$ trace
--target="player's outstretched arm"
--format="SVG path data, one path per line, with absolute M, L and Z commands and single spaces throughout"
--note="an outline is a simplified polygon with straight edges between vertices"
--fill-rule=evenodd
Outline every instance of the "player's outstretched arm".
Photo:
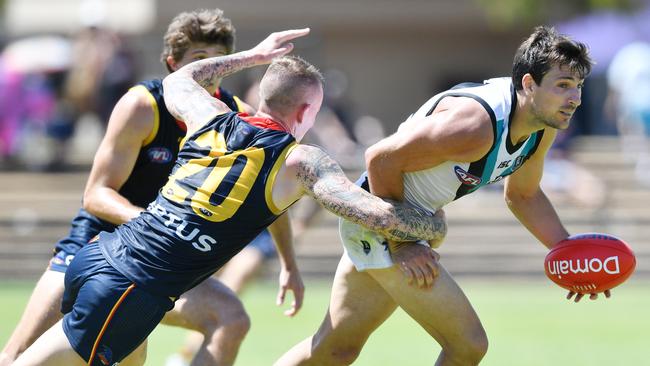
M 274 58 L 285 55 L 293 49 L 293 45 L 289 41 L 309 34 L 309 28 L 273 33 L 252 49 L 225 56 L 209 58 L 193 62 L 168 75 L 163 81 L 165 103 L 169 111 L 178 119 L 185 121 L 188 127 L 188 136 L 216 116 L 231 111 L 224 103 L 209 95 L 205 88 L 214 84 L 217 80 L 244 69 L 251 67 L 270 63 Z
M 283 305 L 287 291 L 293 292 L 294 299 L 290 308 L 283 313 L 288 316 L 292 316 L 296 315 L 302 306 L 304 295 L 304 285 L 296 262 L 293 244 L 293 237 L 290 220 L 287 212 L 285 212 L 271 225 L 268 228 L 277 249 L 281 269 L 279 279 L 279 289 L 276 302 L 277 305 Z
M 507 205 L 520 222 L 543 244 L 550 249 L 570 235 L 563 225 L 552 204 L 539 186 L 543 173 L 544 158 L 551 146 L 557 132 L 548 128 L 538 149 L 532 157 L 519 169 L 505 180 L 504 195 Z M 579 302 L 586 294 L 570 291 L 567 295 L 567 299 Z M 593 300 L 598 299 L 598 294 L 592 293 L 588 297 Z M 608 289 L 604 294 L 606 298 L 611 297 L 611 293 Z
M 540 187 L 540 183 L 543 173 L 544 159 L 556 135 L 556 130 L 546 129 L 540 145 L 535 153 L 515 172 L 506 178 L 504 190 L 505 201 L 510 209 L 517 218 L 540 242 L 550 249 L 557 243 L 566 238 L 569 234 L 561 222 L 551 203 Z
M 294 170 L 296 178 L 306 194 L 313 198 L 328 210 L 340 216 L 370 229 L 381 233 L 391 240 L 404 241 L 421 239 L 428 240 L 439 240 L 446 235 L 447 227 L 444 218 L 432 215 L 408 205 L 393 201 L 385 201 L 363 190 L 348 179 L 338 164 L 328 155 L 317 147 L 302 145 L 298 145 L 287 158 L 287 166 Z

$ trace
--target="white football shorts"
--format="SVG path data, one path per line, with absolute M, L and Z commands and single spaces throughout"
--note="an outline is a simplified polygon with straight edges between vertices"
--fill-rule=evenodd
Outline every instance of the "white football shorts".
M 363 271 L 367 269 L 379 269 L 392 267 L 393 263 L 386 239 L 381 235 L 364 227 L 344 219 L 339 219 L 339 232 L 344 249 L 344 254 L 350 258 L 358 271 Z M 428 245 L 427 241 L 418 241 L 417 243 L 423 245 Z

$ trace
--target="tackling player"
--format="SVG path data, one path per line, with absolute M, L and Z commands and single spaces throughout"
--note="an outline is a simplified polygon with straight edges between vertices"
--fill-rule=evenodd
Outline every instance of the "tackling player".
M 138 216 L 155 197 L 172 170 L 178 153 L 180 140 L 185 136 L 186 126 L 170 114 L 163 99 L 163 87 L 161 78 L 142 82 L 124 95 L 114 108 L 104 137 L 96 154 L 84 194 L 83 207 L 73 220 L 70 235 L 57 243 L 54 256 L 35 288 L 22 317 L 0 356 L 0 366 L 8 365 L 46 330 L 62 318 L 61 301 L 64 288 L 64 276 L 69 264 L 80 248 L 102 231 L 113 231 L 116 226 Z M 215 279 L 207 280 L 183 295 L 163 320 L 164 324 L 179 326 L 201 332 L 203 340 L 194 360 L 195 365 L 211 364 L 228 365 L 233 363 L 240 345 L 249 328 L 249 319 L 240 301 L 232 291 Z M 234 51 L 235 29 L 220 9 L 181 12 L 172 20 L 164 37 L 164 47 L 161 58 L 168 71 L 172 72 L 191 62 L 211 57 L 230 54 Z M 303 285 L 295 266 L 288 223 L 284 218 L 273 227 L 280 246 L 280 258 L 283 265 L 284 287 L 293 291 L 296 303 L 292 311 L 297 311 L 302 299 Z M 209 93 L 219 99 L 231 109 L 250 113 L 254 110 L 220 86 L 220 79 L 214 79 L 212 84 L 205 86 Z
M 309 29 L 273 33 L 253 49 L 228 56 L 211 58 L 189 64 L 164 79 L 165 101 L 170 112 L 187 124 L 187 136 L 172 174 L 154 202 L 136 218 L 118 227 L 112 233 L 102 232 L 97 240 L 80 249 L 66 274 L 63 306 L 65 317 L 46 332 L 15 361 L 14 366 L 37 365 L 109 365 L 121 361 L 143 341 L 182 294 L 204 281 L 306 193 L 333 212 L 397 240 L 440 239 L 446 231 L 444 219 L 401 204 L 391 204 L 369 194 L 350 182 L 337 164 L 318 148 L 297 144 L 311 127 L 323 100 L 322 77 L 316 68 L 300 58 L 284 57 L 272 62 L 262 80 L 260 104 L 254 116 L 239 115 L 205 90 L 217 80 L 245 68 L 266 64 L 292 50 L 290 40 L 307 34 Z

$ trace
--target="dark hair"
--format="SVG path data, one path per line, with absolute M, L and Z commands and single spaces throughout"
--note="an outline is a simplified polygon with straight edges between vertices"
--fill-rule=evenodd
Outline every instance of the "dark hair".
M 577 72 L 583 79 L 590 73 L 593 62 L 590 57 L 588 51 L 588 47 L 583 43 L 575 41 L 564 35 L 559 34 L 553 27 L 543 26 L 537 26 L 534 31 L 519 47 L 515 55 L 513 63 L 512 79 L 516 90 L 522 90 L 522 78 L 526 73 L 530 73 L 536 83 L 540 84 L 545 74 L 555 65 L 568 67 L 573 72 Z
M 234 51 L 235 33 L 235 29 L 229 19 L 224 17 L 222 9 L 201 9 L 190 12 L 184 12 L 177 15 L 170 24 L 167 31 L 164 36 L 164 47 L 161 56 L 161 61 L 171 73 L 173 71 L 167 63 L 166 58 L 171 55 L 175 61 L 179 61 L 191 46 L 192 44 L 197 42 L 221 45 L 225 46 L 229 54 Z

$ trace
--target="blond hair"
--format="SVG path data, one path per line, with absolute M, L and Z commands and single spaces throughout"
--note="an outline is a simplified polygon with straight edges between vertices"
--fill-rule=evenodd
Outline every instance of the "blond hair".
M 286 114 L 294 110 L 304 102 L 307 94 L 316 86 L 322 86 L 324 80 L 322 74 L 316 67 L 300 57 L 294 56 L 284 56 L 273 61 L 268 68 L 260 84 L 260 97 L 267 107 L 279 113 Z

